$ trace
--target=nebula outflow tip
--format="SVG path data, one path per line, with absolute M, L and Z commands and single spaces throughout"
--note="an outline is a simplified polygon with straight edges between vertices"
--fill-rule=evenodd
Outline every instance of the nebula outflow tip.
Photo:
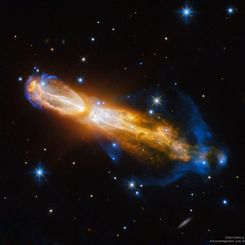
M 86 109 L 85 102 L 76 92 L 67 86 L 59 80 L 54 76 L 51 76 L 44 74 L 40 76 L 31 76 L 28 80 L 26 84 L 25 89 L 27 99 L 31 102 L 34 107 L 47 109 L 55 111 L 65 115 L 75 115 L 84 113 Z

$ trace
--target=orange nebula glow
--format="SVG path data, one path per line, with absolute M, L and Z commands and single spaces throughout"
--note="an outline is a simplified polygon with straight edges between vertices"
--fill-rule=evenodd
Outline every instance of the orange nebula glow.
M 91 99 L 84 95 L 84 97 L 80 95 L 72 89 L 55 78 L 44 80 L 40 77 L 34 77 L 27 83 L 26 90 L 30 102 L 36 106 L 57 112 L 62 115 L 71 117 L 79 123 L 87 125 L 93 130 L 95 130 L 109 139 L 117 141 L 124 150 L 137 159 L 145 162 L 151 164 L 162 166 L 166 159 L 177 160 L 184 162 L 190 161 L 192 146 L 186 142 L 180 135 L 177 129 L 172 126 L 168 121 L 127 109 L 114 107 L 108 107 L 104 105 L 98 105 Z

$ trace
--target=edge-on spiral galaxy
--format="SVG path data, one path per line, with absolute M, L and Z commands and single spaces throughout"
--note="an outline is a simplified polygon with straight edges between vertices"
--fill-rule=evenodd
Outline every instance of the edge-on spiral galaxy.
M 171 160 L 179 162 L 184 165 L 193 161 L 204 165 L 210 160 L 215 159 L 221 163 L 225 162 L 225 156 L 220 150 L 213 146 L 209 146 L 208 150 L 202 151 L 204 145 L 192 143 L 184 136 L 185 134 L 171 122 L 161 117 L 153 117 L 143 113 L 126 108 L 122 108 L 114 105 L 112 106 L 99 105 L 86 95 L 75 91 L 60 80 L 54 76 L 44 74 L 40 76 L 31 76 L 27 82 L 25 88 L 26 96 L 31 103 L 36 107 L 54 111 L 63 116 L 67 116 L 79 123 L 85 125 L 104 136 L 107 139 L 116 141 L 124 151 L 138 160 L 156 167 L 163 167 Z

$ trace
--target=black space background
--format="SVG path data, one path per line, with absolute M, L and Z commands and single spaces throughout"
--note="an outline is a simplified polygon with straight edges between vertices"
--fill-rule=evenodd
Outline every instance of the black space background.
M 186 25 L 177 11 L 185 5 L 184 1 L 170 1 L 81 1 L 77 3 L 57 1 L 47 2 L 9 1 L 1 2 L 0 17 L 1 22 L 0 79 L 1 84 L 0 103 L 1 112 L 0 129 L 1 164 L 0 177 L 0 244 L 33 244 L 37 245 L 56 244 L 208 244 L 210 239 L 223 239 L 225 235 L 245 235 L 244 208 L 244 111 L 245 99 L 244 95 L 245 45 L 245 4 L 241 1 L 194 1 L 188 3 L 195 11 L 194 15 Z M 114 166 L 96 142 L 92 140 L 80 140 L 75 131 L 77 126 L 42 111 L 35 110 L 24 97 L 24 85 L 16 80 L 20 75 L 27 79 L 36 64 L 44 72 L 57 75 L 65 81 L 73 83 L 78 75 L 82 74 L 86 79 L 83 88 L 90 94 L 112 99 L 159 83 L 165 86 L 172 86 L 176 80 L 180 89 L 190 95 L 198 105 L 205 119 L 214 131 L 229 149 L 229 166 L 209 183 L 203 183 L 195 177 L 178 181 L 180 188 L 176 188 L 176 183 L 164 188 L 156 187 L 145 187 L 140 198 L 136 198 L 128 194 L 127 187 L 116 181 L 106 171 L 111 170 L 114 175 L 120 177 L 120 172 L 130 167 L 134 160 L 126 158 L 119 166 Z M 43 183 L 39 186 L 31 172 L 41 160 L 48 172 Z M 194 219 L 182 230 L 176 230 L 179 223 L 190 216 Z M 227 18 L 225 9 L 231 4 L 237 8 L 236 14 Z M 222 204 L 222 198 L 227 198 L 230 204 L 224 208 Z M 85 64 L 80 62 L 80 56 L 86 56 L 89 61 Z M 96 36 L 96 43 L 89 42 L 91 36 Z M 195 199 L 190 198 L 189 192 L 196 192 Z M 55 211 L 52 215 L 48 212 L 50 207 Z M 66 39 L 66 45 L 61 44 L 62 39 Z M 127 225 L 127 231 L 122 230 L 123 225 Z M 203 93 L 207 94 L 205 100 L 201 97 Z M 45 44 L 46 37 L 50 39 L 49 43 Z M 168 41 L 164 41 L 164 35 L 168 36 Z M 143 66 L 139 66 L 140 60 L 144 62 Z M 190 208 L 194 210 L 192 214 L 188 213 Z M 73 161 L 77 162 L 76 166 L 71 165 Z M 51 46 L 56 51 L 50 52 Z M 110 29 L 116 27 L 115 33 Z M 45 146 L 48 152 L 42 151 Z M 94 198 L 88 197 L 92 193 Z

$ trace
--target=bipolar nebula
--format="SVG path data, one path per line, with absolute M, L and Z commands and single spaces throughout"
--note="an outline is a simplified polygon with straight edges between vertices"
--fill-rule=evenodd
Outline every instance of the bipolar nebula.
M 115 105 L 105 105 L 97 102 L 94 98 L 88 96 L 81 91 L 76 91 L 54 76 L 43 74 L 44 75 L 31 76 L 26 83 L 25 90 L 26 97 L 35 108 L 50 110 L 59 114 L 64 117 L 68 117 L 81 125 L 81 131 L 84 124 L 88 130 L 111 142 L 116 142 L 111 145 L 119 147 L 133 159 L 135 159 L 143 165 L 147 165 L 160 171 L 171 168 L 171 171 L 163 178 L 150 178 L 149 184 L 156 184 L 165 185 L 181 177 L 186 173 L 193 172 L 205 175 L 217 170 L 226 165 L 227 157 L 225 148 L 219 145 L 214 138 L 209 128 L 202 118 L 196 106 L 190 97 L 179 92 L 172 96 L 164 96 L 166 101 L 160 110 L 155 113 L 150 109 L 150 113 L 146 113 L 127 106 Z M 160 104 L 159 98 L 154 97 L 153 104 Z M 169 109 L 171 104 L 175 107 L 174 111 Z M 106 150 L 109 156 L 112 150 Z M 113 156 L 114 161 L 117 156 Z

